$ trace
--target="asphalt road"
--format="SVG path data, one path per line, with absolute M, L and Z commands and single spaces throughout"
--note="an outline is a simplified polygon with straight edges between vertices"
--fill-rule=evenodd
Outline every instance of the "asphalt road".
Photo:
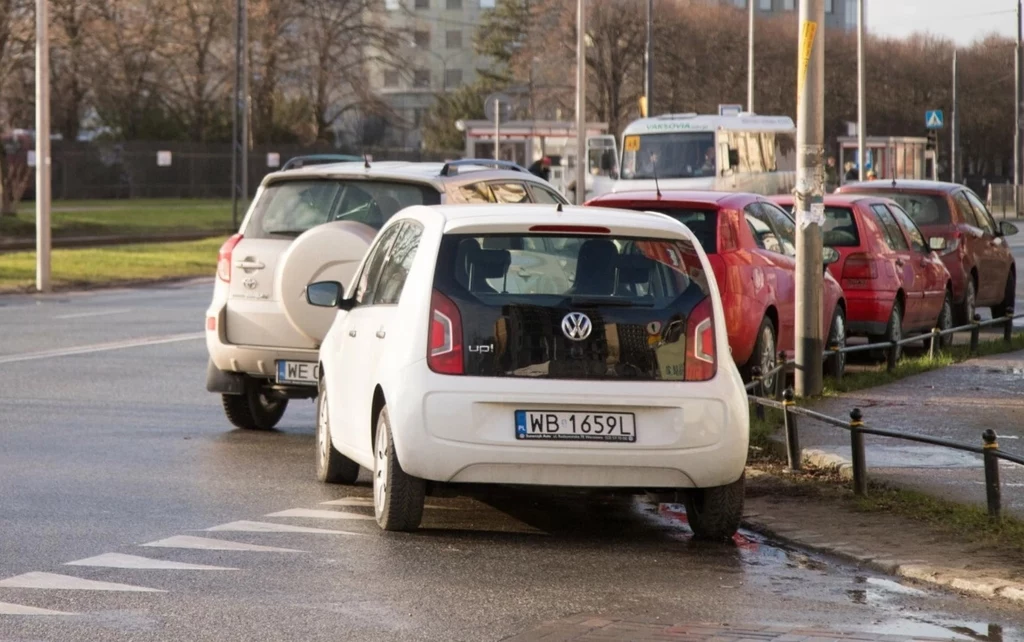
M 382 534 L 372 520 L 366 481 L 353 488 L 321 486 L 313 476 L 313 404 L 295 401 L 277 432 L 255 433 L 233 430 L 223 417 L 217 398 L 204 389 L 206 354 L 200 331 L 210 285 L 202 284 L 64 296 L 0 297 L 0 516 L 0 640 L 500 640 L 549 620 L 579 613 L 666 618 L 674 621 L 747 623 L 952 637 L 955 630 L 987 631 L 989 623 L 1001 626 L 1004 640 L 1024 639 L 1024 613 L 997 604 L 913 588 L 747 534 L 728 546 L 694 543 L 677 511 L 636 497 L 615 497 L 549 490 L 457 489 L 429 500 L 424 529 L 418 534 Z

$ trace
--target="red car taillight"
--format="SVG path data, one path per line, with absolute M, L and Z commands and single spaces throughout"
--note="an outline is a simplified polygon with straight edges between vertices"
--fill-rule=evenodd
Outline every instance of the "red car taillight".
M 427 359 L 429 367 L 434 373 L 460 375 L 464 373 L 462 339 L 461 316 L 455 303 L 435 289 L 432 294 L 430 318 L 428 352 Z
M 716 357 L 716 347 L 713 314 L 713 309 L 710 296 L 699 303 L 692 311 L 687 322 L 687 352 L 685 366 L 686 373 L 685 377 L 686 381 L 706 381 L 711 379 L 715 376 L 717 368 Z
M 866 254 L 853 254 L 847 257 L 843 267 L 842 278 L 852 280 L 865 280 L 876 279 L 878 275 L 877 272 L 876 262 Z
M 217 275 L 220 280 L 230 283 L 231 277 L 231 270 L 232 254 L 233 250 L 242 239 L 243 235 L 239 234 L 235 234 L 225 241 L 218 252 Z

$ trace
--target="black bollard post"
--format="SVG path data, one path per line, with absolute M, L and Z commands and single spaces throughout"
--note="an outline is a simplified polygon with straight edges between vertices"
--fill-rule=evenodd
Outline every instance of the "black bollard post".
M 983 443 L 986 492 L 989 518 L 999 521 L 1001 512 L 1001 489 L 999 475 L 999 465 L 997 436 L 993 430 L 989 429 L 983 432 Z
M 862 414 L 860 408 L 855 408 L 850 414 L 851 447 L 854 491 L 857 496 L 866 496 L 867 490 L 866 458 L 864 440 L 864 435 L 860 429 L 863 425 Z
M 1012 308 L 1007 310 L 1006 315 L 1006 319 L 1004 327 L 1004 340 L 1007 344 L 1012 342 L 1013 326 L 1013 321 L 1014 311 Z
M 753 389 L 754 396 L 760 398 L 764 397 L 763 381 L 761 368 L 756 366 L 751 369 L 753 381 L 755 385 Z M 757 402 L 755 413 L 758 420 L 765 420 L 765 410 L 763 405 Z
M 973 326 L 971 332 L 970 343 L 970 347 L 969 349 L 971 354 L 977 354 L 979 345 L 980 329 L 980 315 L 975 314 L 972 323 Z
M 784 413 L 788 466 L 791 471 L 800 471 L 802 467 L 801 456 L 801 450 L 799 442 L 798 424 L 797 415 L 791 409 L 794 405 L 795 394 L 792 388 L 787 388 L 783 393 L 785 411 Z
M 783 367 L 776 376 L 774 389 L 775 400 L 783 400 L 788 368 Z M 786 364 L 786 355 L 784 351 L 780 351 L 778 355 L 778 364 Z

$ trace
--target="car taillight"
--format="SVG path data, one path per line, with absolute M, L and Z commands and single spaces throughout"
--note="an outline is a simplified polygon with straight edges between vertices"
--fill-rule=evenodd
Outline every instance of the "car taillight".
M 444 374 L 460 375 L 464 373 L 462 339 L 461 316 L 455 303 L 434 289 L 431 300 L 428 353 L 427 358 L 429 368 L 434 372 Z
M 853 254 L 848 256 L 844 264 L 842 274 L 842 279 L 857 280 L 865 280 L 876 279 L 878 275 L 875 261 L 867 255 L 861 254 Z
M 231 270 L 232 254 L 233 250 L 242 239 L 244 235 L 236 234 L 226 240 L 218 252 L 217 275 L 220 280 L 230 283 L 231 277 Z
M 715 333 L 711 298 L 707 297 L 698 304 L 692 311 L 687 322 L 687 352 L 685 366 L 686 373 L 685 377 L 686 381 L 707 381 L 714 377 L 717 369 Z

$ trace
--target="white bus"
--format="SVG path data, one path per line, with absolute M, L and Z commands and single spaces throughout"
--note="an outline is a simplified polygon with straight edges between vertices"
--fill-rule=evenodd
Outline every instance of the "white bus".
M 795 125 L 789 117 L 752 115 L 745 113 L 724 116 L 688 114 L 666 115 L 634 121 L 625 129 L 622 139 L 622 153 L 618 179 L 594 188 L 595 195 L 605 191 L 619 192 L 655 189 L 655 179 L 662 190 L 669 189 L 739 191 L 770 195 L 790 192 L 794 187 L 796 162 Z

